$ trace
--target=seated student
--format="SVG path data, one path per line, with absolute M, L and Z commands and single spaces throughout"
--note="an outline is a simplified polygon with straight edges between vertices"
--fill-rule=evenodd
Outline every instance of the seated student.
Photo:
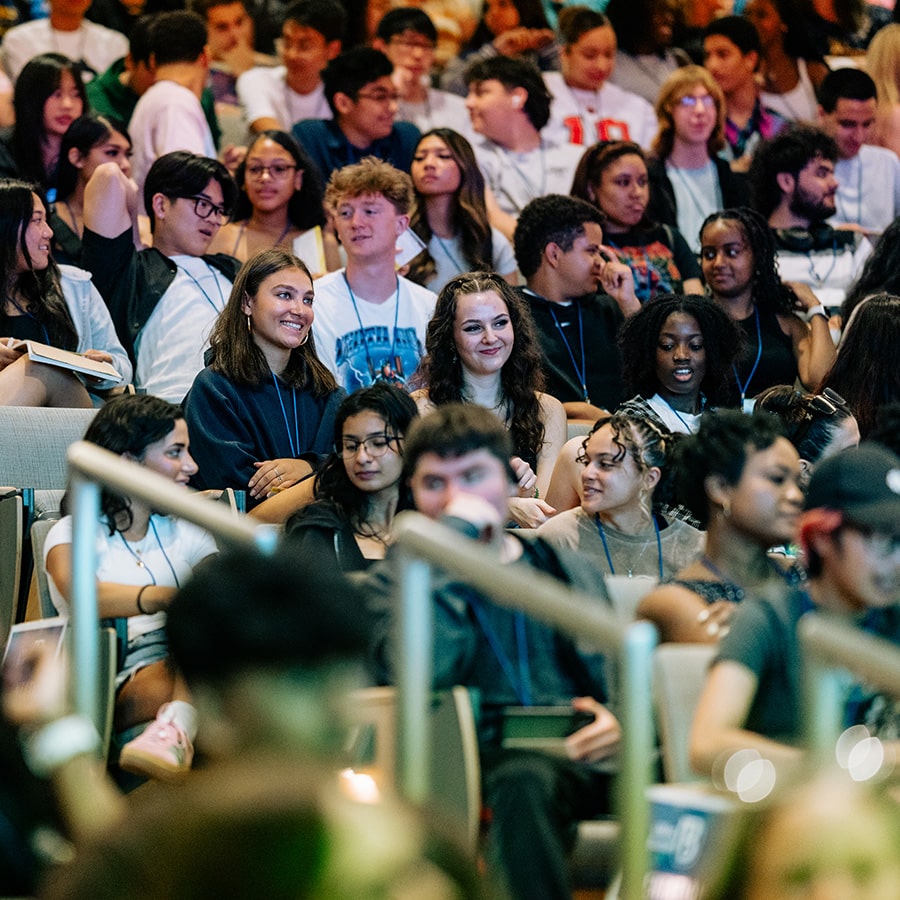
M 559 30 L 562 42 L 561 71 L 544 73 L 544 81 L 553 98 L 550 121 L 547 127 L 547 135 L 577 145 L 589 146 L 598 141 L 632 141 L 648 149 L 657 131 L 656 116 L 652 105 L 643 98 L 608 81 L 613 71 L 616 55 L 616 35 L 606 16 L 585 6 L 572 6 L 560 11 Z
M 821 462 L 811 478 L 799 527 L 800 541 L 807 560 L 808 579 L 803 590 L 795 590 L 743 604 L 732 621 L 730 631 L 720 641 L 718 655 L 710 670 L 694 717 L 690 741 L 691 763 L 698 772 L 709 773 L 723 756 L 741 748 L 754 749 L 777 764 L 799 764 L 803 754 L 797 743 L 801 735 L 800 651 L 796 624 L 807 611 L 822 610 L 842 619 L 848 628 L 855 628 L 865 613 L 894 606 L 900 593 L 900 458 L 880 446 L 863 443 Z M 894 757 L 893 748 L 885 746 L 890 759 Z
M 472 129 L 479 135 L 473 142 L 473 148 L 491 195 L 488 208 L 492 224 L 511 240 L 517 217 L 531 200 L 549 194 L 562 194 L 568 192 L 581 152 L 578 147 L 544 137 L 541 132 L 549 120 L 552 97 L 542 81 L 540 73 L 533 65 L 517 59 L 497 57 L 476 63 L 465 71 L 469 92 L 466 103 L 470 113 Z
M 704 29 L 704 64 L 721 88 L 725 99 L 725 153 L 734 171 L 746 172 L 756 148 L 761 141 L 770 139 L 781 132 L 787 125 L 787 119 L 762 105 L 756 79 L 762 50 L 758 33 L 753 25 L 743 16 L 728 16 L 715 19 Z
M 89 4 L 50 0 L 48 17 L 35 19 L 9 29 L 3 37 L 0 55 L 4 69 L 14 83 L 27 62 L 39 54 L 52 53 L 64 55 L 77 66 L 85 83 L 104 70 L 115 60 L 127 53 L 127 39 L 119 32 L 84 19 Z
M 773 547 L 793 541 L 803 496 L 799 486 L 801 470 L 797 452 L 784 435 L 780 423 L 771 416 L 757 414 L 752 418 L 737 410 L 718 410 L 703 415 L 697 432 L 679 443 L 674 492 L 707 532 L 703 555 L 645 597 L 638 609 L 639 616 L 650 620 L 659 630 L 662 642 L 715 643 L 722 635 L 737 606 L 748 596 L 765 596 L 803 578 L 796 568 L 784 568 L 767 552 Z
M 89 408 L 94 405 L 89 391 L 101 391 L 114 386 L 116 381 L 77 375 L 68 369 L 30 361 L 25 341 L 29 340 L 80 353 L 89 359 L 114 364 L 126 385 L 131 379 L 132 367 L 116 334 L 108 311 L 87 272 L 70 266 L 58 267 L 51 256 L 50 248 L 53 232 L 49 226 L 43 199 L 27 183 L 0 178 L 0 283 L 6 284 L 5 297 L 0 307 L 0 405 L 24 406 L 79 407 Z
M 695 528 L 679 519 L 668 520 L 661 507 L 668 502 L 670 481 L 674 442 L 669 432 L 658 427 L 652 420 L 629 413 L 617 413 L 597 420 L 587 437 L 581 439 L 578 460 L 581 467 L 582 497 L 579 507 L 561 512 L 539 527 L 538 535 L 556 547 L 565 547 L 589 558 L 603 575 L 649 576 L 661 582 L 697 558 L 703 550 L 703 534 Z
M 592 424 L 606 409 L 613 409 L 623 400 L 622 363 L 615 337 L 624 318 L 639 309 L 630 268 L 604 255 L 601 211 L 584 201 L 552 194 L 528 203 L 517 224 L 514 243 L 517 263 L 528 287 L 520 288 L 531 309 L 543 353 L 546 391 L 563 403 L 568 418 L 587 420 Z M 599 283 L 607 294 L 597 295 Z
M 136 20 L 129 34 L 129 49 L 127 54 L 113 63 L 86 86 L 88 105 L 92 113 L 104 116 L 112 121 L 127 125 L 130 121 L 139 98 L 153 85 L 156 73 L 151 63 L 150 29 L 156 17 L 152 15 L 143 15 Z M 216 117 L 214 100 L 211 90 L 204 88 L 200 101 L 215 144 L 219 145 L 220 131 Z
M 147 174 L 154 161 L 172 151 L 181 150 L 212 158 L 216 157 L 216 145 L 199 100 L 208 78 L 209 64 L 206 26 L 197 14 L 181 11 L 160 13 L 152 23 L 149 37 L 155 80 L 137 102 L 129 126 L 134 148 L 133 170 L 135 183 L 142 189 Z
M 409 122 L 396 122 L 398 95 L 391 77 L 394 68 L 385 54 L 371 48 L 357 48 L 341 54 L 330 61 L 322 73 L 326 100 L 334 116 L 332 120 L 309 118 L 295 124 L 291 132 L 318 168 L 323 181 L 327 181 L 333 171 L 371 156 L 381 159 L 404 172 L 409 171 L 415 146 L 420 136 L 418 129 Z
M 75 120 L 66 131 L 61 144 L 56 196 L 56 202 L 50 206 L 49 222 L 54 232 L 53 255 L 56 262 L 80 265 L 82 252 L 81 239 L 84 227 L 83 216 L 84 190 L 97 167 L 104 162 L 115 162 L 127 177 L 131 171 L 131 139 L 121 125 L 117 125 L 100 116 L 86 115 Z
M 173 402 L 181 402 L 197 373 L 204 367 L 203 357 L 214 320 L 223 307 L 240 263 L 231 256 L 203 256 L 221 224 L 229 218 L 237 188 L 223 165 L 215 160 L 179 151 L 163 156 L 153 164 L 145 182 L 143 200 L 149 214 L 155 247 L 136 252 L 132 238 L 133 218 L 138 202 L 136 187 L 114 162 L 99 166 L 85 191 L 84 210 L 83 265 L 91 272 L 111 312 L 118 333 L 135 364 L 135 387 Z
M 438 34 L 435 26 L 424 10 L 417 8 L 391 9 L 379 22 L 373 47 L 386 55 L 394 67 L 392 79 L 399 94 L 397 120 L 412 123 L 423 132 L 439 127 L 448 128 L 464 134 L 469 129 L 469 120 L 464 101 L 457 95 L 430 87 L 430 80 Z
M 332 111 L 326 99 L 321 74 L 326 65 L 340 53 L 346 18 L 343 6 L 336 0 L 300 0 L 287 9 L 281 31 L 281 49 L 282 65 L 272 68 L 253 68 L 239 77 L 236 90 L 251 132 L 271 130 L 289 130 L 295 123 L 305 119 L 331 119 Z
M 249 506 L 312 475 L 331 445 L 334 419 L 343 394 L 316 355 L 314 341 L 309 340 L 314 317 L 312 278 L 303 262 L 282 248 L 273 248 L 257 254 L 241 267 L 224 310 L 217 318 L 210 341 L 209 363 L 196 377 L 184 401 L 185 416 L 193 437 L 193 451 L 201 470 L 191 482 L 200 489 L 231 488 L 248 491 Z
M 471 145 L 465 137 L 450 129 L 438 128 L 424 134 L 417 145 L 411 170 L 415 199 L 409 227 L 428 245 L 410 264 L 409 278 L 436 292 L 455 276 L 474 271 L 496 271 L 512 284 L 518 283 L 518 275 L 512 249 L 506 237 L 490 225 L 485 200 L 484 179 L 478 167 Z
M 776 245 L 779 276 L 785 281 L 799 282 L 809 286 L 826 310 L 841 306 L 848 288 L 859 275 L 872 247 L 868 240 L 856 230 L 834 228 L 826 221 L 835 215 L 838 183 L 834 173 L 838 154 L 837 142 L 818 129 L 810 126 L 795 126 L 759 147 L 750 169 L 749 178 L 754 208 L 766 218 Z
M 293 501 L 301 502 L 302 487 L 281 492 L 269 501 L 271 521 L 275 503 L 278 507 L 277 518 L 283 520 L 289 515 L 285 531 L 298 557 L 314 560 L 316 565 L 329 566 L 346 572 L 365 570 L 374 560 L 383 558 L 389 542 L 395 513 L 408 506 L 408 491 L 401 479 L 404 437 L 412 421 L 418 414 L 415 401 L 402 389 L 382 381 L 360 389 L 342 401 L 335 418 L 333 450 L 315 477 L 313 502 L 298 509 Z
M 900 214 L 900 160 L 892 150 L 874 145 L 877 94 L 875 83 L 866 72 L 855 68 L 841 68 L 828 73 L 819 89 L 818 125 L 838 144 L 838 158 L 835 164 L 835 176 L 838 181 L 835 220 L 843 227 L 858 228 L 871 238 L 879 236 Z
M 396 273 L 397 239 L 408 226 L 413 193 L 409 176 L 383 161 L 370 157 L 333 173 L 326 189 L 325 201 L 347 258 L 346 268 L 324 276 L 316 282 L 317 319 L 314 330 L 319 357 L 348 393 L 382 379 L 405 387 L 416 369 L 424 349 L 426 327 L 434 309 L 436 295 Z
M 606 697 L 602 658 L 577 646 L 574 641 L 536 620 L 496 604 L 455 577 L 439 576 L 433 580 L 434 646 L 434 688 L 460 684 L 478 690 L 481 708 L 478 723 L 484 804 L 491 812 L 486 854 L 489 871 L 506 881 L 514 898 L 571 896 L 566 860 L 571 828 L 580 819 L 611 809 L 611 776 L 590 765 L 614 756 L 620 743 L 620 725 L 611 711 L 600 702 Z M 539 539 L 516 538 L 502 527 L 508 516 L 508 498 L 516 485 L 509 461 L 513 451 L 507 431 L 490 411 L 474 405 L 448 404 L 417 420 L 406 437 L 404 467 L 417 511 L 432 519 L 442 520 L 478 541 L 497 558 L 498 568 L 517 559 L 564 581 L 571 581 L 579 561 Z M 501 747 L 501 728 L 505 707 L 531 704 L 570 706 L 590 721 L 566 739 L 566 757 Z M 394 602 L 390 565 L 377 566 L 366 580 L 366 593 L 377 620 L 375 653 L 389 675 L 397 649 L 391 646 Z
M 16 118 L 15 124 L 0 131 L 0 177 L 28 179 L 45 191 L 51 200 L 55 199 L 58 163 L 62 139 L 70 124 L 86 110 L 87 104 L 84 85 L 80 79 L 77 67 L 70 59 L 53 53 L 38 56 L 30 60 L 23 70 L 17 83 L 13 100 Z
M 248 13 L 244 0 L 193 0 L 190 9 L 202 18 L 207 30 L 210 61 L 209 81 L 216 102 L 232 115 L 239 115 L 236 82 L 238 77 L 255 66 L 270 66 L 275 64 L 274 57 L 256 53 L 253 46 L 253 22 Z
M 604 215 L 604 238 L 619 259 L 632 269 L 638 299 L 643 303 L 655 296 L 667 293 L 701 294 L 702 288 L 700 268 L 685 239 L 674 226 L 654 222 L 647 216 L 650 194 L 647 162 L 643 152 L 637 144 L 629 141 L 609 141 L 596 144 L 586 151 L 576 170 L 571 191 L 572 196 L 593 203 Z
M 656 221 L 676 226 L 695 253 L 699 253 L 699 231 L 705 218 L 719 209 L 745 205 L 747 193 L 744 176 L 733 172 L 727 162 L 717 155 L 724 145 L 724 126 L 725 104 L 721 89 L 708 71 L 700 66 L 686 66 L 672 74 L 662 86 L 656 106 L 659 128 L 653 147 L 653 157 L 648 164 L 650 183 L 649 217 Z

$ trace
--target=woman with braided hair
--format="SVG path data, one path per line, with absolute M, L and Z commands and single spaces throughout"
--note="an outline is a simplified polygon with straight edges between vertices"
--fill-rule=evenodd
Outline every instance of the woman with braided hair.
M 778 275 L 774 244 L 768 224 L 760 214 L 748 208 L 735 208 L 713 213 L 704 221 L 700 234 L 702 270 L 710 296 L 731 318 L 746 337 L 747 349 L 735 365 L 734 371 L 742 403 L 749 401 L 765 388 L 775 384 L 792 384 L 798 379 L 805 389 L 815 391 L 835 360 L 835 349 L 824 308 L 808 286 L 795 282 L 783 283 Z

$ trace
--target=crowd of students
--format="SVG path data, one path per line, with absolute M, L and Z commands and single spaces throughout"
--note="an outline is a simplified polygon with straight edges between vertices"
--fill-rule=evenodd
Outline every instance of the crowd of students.
M 720 643 L 691 738 L 694 763 L 707 774 L 732 750 L 751 746 L 787 767 L 799 757 L 798 618 L 816 608 L 898 641 L 900 466 L 895 428 L 900 378 L 893 354 L 900 328 L 895 266 L 900 180 L 883 59 L 894 28 L 879 7 L 752 0 L 745 16 L 691 17 L 664 1 L 639 3 L 647 27 L 635 32 L 631 8 L 489 0 L 480 18 L 461 0 L 394 8 L 311 0 L 276 9 L 246 0 L 200 0 L 190 10 L 156 11 L 49 0 L 49 15 L 7 29 L 0 48 L 13 108 L 0 135 L 0 405 L 99 408 L 87 439 L 184 485 L 245 491 L 251 516 L 285 526 L 285 548 L 304 566 L 360 574 L 371 678 L 394 681 L 391 526 L 405 507 L 447 522 L 496 553 L 498 565 L 521 561 L 607 601 L 614 576 L 659 582 L 638 608 L 667 641 Z M 571 640 L 453 580 L 434 585 L 435 685 L 477 687 L 485 804 L 493 811 L 484 849 L 490 874 L 515 897 L 569 897 L 566 851 L 573 822 L 612 807 L 608 768 L 621 736 L 604 661 Z M 164 613 L 215 547 L 208 536 L 136 502 L 104 493 L 98 584 L 100 614 L 121 623 L 115 758 L 122 769 L 167 780 L 186 777 L 205 723 L 183 655 L 173 676 Z M 567 759 L 509 751 L 499 741 L 505 706 L 570 705 L 588 721 L 567 739 Z M 44 556 L 55 604 L 65 611 L 71 586 L 71 518 L 52 528 Z M 114 365 L 119 377 L 96 378 L 30 359 L 35 341 Z M 896 707 L 856 697 L 854 719 L 895 738 Z

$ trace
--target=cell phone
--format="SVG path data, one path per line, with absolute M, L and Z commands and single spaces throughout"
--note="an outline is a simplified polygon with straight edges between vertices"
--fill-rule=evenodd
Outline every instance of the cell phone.
M 503 714 L 501 743 L 504 748 L 533 749 L 557 755 L 565 755 L 565 738 L 586 725 L 594 721 L 595 716 L 590 713 L 576 710 L 568 706 L 533 706 L 531 707 L 507 707 Z
M 41 654 L 48 654 L 55 657 L 59 655 L 63 649 L 68 621 L 66 617 L 57 617 L 15 624 L 12 628 L 2 661 L 2 681 L 5 690 L 13 690 L 27 687 L 33 679 Z
M 411 262 L 414 259 L 426 248 L 426 245 L 416 233 L 408 228 L 400 234 L 396 242 L 397 252 L 395 259 L 395 267 L 399 269 Z

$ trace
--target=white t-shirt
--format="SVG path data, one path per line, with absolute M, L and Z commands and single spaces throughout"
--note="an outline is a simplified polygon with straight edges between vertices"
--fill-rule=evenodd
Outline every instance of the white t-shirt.
M 575 170 L 585 148 L 566 143 L 559 143 L 542 137 L 540 147 L 521 153 L 509 151 L 485 137 L 479 137 L 473 145 L 477 161 L 487 184 L 492 191 L 501 210 L 516 217 L 531 200 L 550 194 L 569 195 Z
M 637 142 L 642 148 L 649 148 L 658 129 L 658 123 L 653 107 L 643 97 L 607 82 L 596 92 L 569 87 L 560 72 L 545 72 L 543 76 L 547 88 L 553 96 L 550 120 L 544 132 L 559 143 L 569 142 L 586 148 L 599 141 L 625 140 Z
M 814 87 L 809 76 L 805 60 L 797 58 L 797 62 L 799 74 L 798 84 L 790 91 L 783 93 L 776 93 L 764 91 L 760 92 L 760 100 L 761 104 L 789 120 L 796 121 L 816 122 L 818 106 Z
M 126 55 L 129 49 L 128 39 L 119 32 L 87 20 L 75 31 L 66 32 L 53 29 L 46 18 L 27 22 L 12 28 L 4 35 L 0 52 L 4 68 L 14 82 L 27 62 L 36 55 L 53 52 L 61 54 L 76 62 L 83 61 L 98 74 L 102 74 L 112 63 Z
M 469 115 L 461 96 L 429 87 L 426 101 L 422 103 L 413 103 L 400 100 L 396 120 L 408 122 L 417 126 L 422 133 L 439 127 L 452 129 L 470 139 L 473 134 Z
M 427 325 L 433 313 L 436 300 L 435 293 L 402 277 L 398 277 L 398 291 L 383 303 L 372 303 L 348 288 L 343 269 L 331 273 L 317 280 L 315 286 L 315 319 L 313 329 L 318 356 L 348 393 L 379 380 L 387 380 L 405 388 L 423 354 Z
M 133 143 L 132 175 L 141 192 L 148 171 L 155 160 L 166 153 L 178 150 L 186 150 L 202 156 L 216 158 L 216 150 L 211 131 L 198 98 L 192 91 L 172 81 L 164 80 L 155 83 L 139 98 L 129 124 L 129 130 Z
M 703 223 L 710 214 L 723 208 L 722 194 L 714 162 L 710 159 L 705 166 L 697 169 L 687 169 L 676 167 L 667 162 L 666 171 L 675 195 L 677 214 L 677 227 L 694 253 L 700 253 L 700 231 Z
M 296 122 L 309 118 L 328 120 L 333 116 L 324 94 L 324 86 L 321 80 L 313 91 L 307 94 L 297 93 L 286 85 L 286 68 L 282 66 L 272 67 L 259 67 L 248 70 L 238 78 L 236 88 L 238 97 L 248 123 L 264 118 L 275 118 L 285 131 L 289 131 Z
M 809 285 L 822 305 L 830 309 L 838 308 L 845 298 L 847 290 L 860 274 L 865 261 L 872 251 L 872 245 L 866 238 L 856 234 L 856 245 L 833 249 L 814 250 L 807 253 L 792 252 L 778 247 L 776 252 L 779 274 L 783 281 L 795 281 Z
M 134 385 L 142 391 L 179 404 L 191 386 L 195 377 L 204 367 L 203 357 L 217 316 L 223 309 L 231 291 L 231 284 L 223 274 L 199 257 L 177 255 L 170 258 L 179 267 L 175 278 L 161 298 L 135 341 L 136 368 Z
M 855 158 L 838 160 L 835 166 L 835 174 L 839 183 L 836 198 L 837 210 L 833 220 L 835 224 L 860 225 L 868 233 L 881 234 L 900 213 L 900 160 L 893 151 L 879 146 L 863 145 Z
M 652 105 L 656 103 L 660 88 L 669 75 L 679 68 L 679 59 L 669 50 L 662 57 L 657 54 L 645 54 L 631 55 L 620 49 L 616 53 L 613 71 L 609 78 L 609 82 L 642 97 Z
M 98 524 L 96 531 L 97 580 L 137 586 L 151 584 L 172 587 L 184 585 L 195 566 L 205 558 L 217 552 L 215 541 L 209 533 L 186 521 L 154 514 L 146 536 L 139 542 L 126 542 L 120 532 L 110 535 L 108 527 Z M 55 547 L 72 543 L 72 516 L 65 516 L 48 531 L 44 546 L 44 566 L 50 551 Z M 160 612 L 149 615 L 136 615 L 128 618 L 128 641 L 162 627 L 165 623 L 165 612 Z M 48 576 L 48 584 L 52 601 L 61 614 L 68 614 L 68 603 L 61 595 L 52 578 Z
M 463 256 L 459 235 L 449 238 L 439 238 L 433 235 L 428 245 L 429 252 L 437 267 L 436 276 L 425 286 L 437 294 L 448 281 L 460 274 L 470 271 L 471 268 Z M 492 259 L 492 271 L 502 275 L 507 275 L 515 271 L 517 266 L 512 247 L 504 235 L 495 228 L 491 228 L 493 254 Z

